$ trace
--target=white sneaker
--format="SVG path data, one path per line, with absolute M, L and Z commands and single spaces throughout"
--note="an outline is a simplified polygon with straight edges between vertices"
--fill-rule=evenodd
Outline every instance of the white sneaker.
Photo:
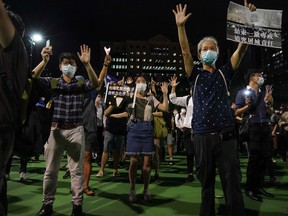
M 25 172 L 21 172 L 20 175 L 20 181 L 27 181 L 28 179 L 28 177 L 27 177 Z

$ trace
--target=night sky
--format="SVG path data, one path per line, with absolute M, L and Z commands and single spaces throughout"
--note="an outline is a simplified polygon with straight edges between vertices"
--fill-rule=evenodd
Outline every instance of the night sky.
M 158 34 L 161 34 L 172 41 L 178 41 L 174 15 L 172 11 L 178 3 L 188 3 L 188 12 L 192 12 L 192 16 L 189 19 L 186 25 L 187 33 L 189 40 L 192 44 L 196 44 L 203 36 L 212 35 L 218 39 L 220 47 L 225 48 L 228 43 L 234 43 L 226 40 L 226 14 L 229 1 L 225 0 L 175 1 L 177 0 L 110 0 L 55 0 L 4 0 L 4 2 L 10 5 L 12 10 L 16 11 L 23 19 L 26 25 L 26 34 L 30 35 L 34 32 L 38 32 L 44 35 L 45 40 L 34 47 L 33 57 L 33 64 L 36 65 L 40 59 L 40 52 L 45 43 L 46 39 L 50 39 L 54 54 L 50 64 L 57 63 L 59 54 L 63 51 L 79 51 L 79 46 L 84 43 L 89 45 L 92 49 L 92 60 L 98 68 L 101 66 L 100 53 L 105 51 L 99 49 L 99 41 L 148 40 Z M 268 9 L 284 10 L 282 22 L 288 23 L 287 18 L 288 0 L 256 0 L 252 2 L 259 8 Z M 243 0 L 234 0 L 234 3 L 243 4 Z

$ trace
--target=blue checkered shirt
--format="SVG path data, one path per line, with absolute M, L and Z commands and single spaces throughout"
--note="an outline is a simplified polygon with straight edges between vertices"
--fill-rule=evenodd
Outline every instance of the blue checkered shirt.
M 83 110 L 84 91 L 88 91 L 94 88 L 90 80 L 85 80 L 83 87 L 78 87 L 77 79 L 73 78 L 72 82 L 70 83 L 65 82 L 63 78 L 61 77 L 58 82 L 57 86 L 53 95 L 53 103 L 54 109 L 52 122 L 61 123 L 83 123 Z M 39 78 L 39 84 L 51 89 L 51 81 L 52 77 L 43 77 Z M 83 91 L 80 90 L 83 89 Z

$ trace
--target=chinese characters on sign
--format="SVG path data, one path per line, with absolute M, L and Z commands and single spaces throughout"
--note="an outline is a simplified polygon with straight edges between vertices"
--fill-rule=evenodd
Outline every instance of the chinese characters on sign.
M 274 48 L 282 48 L 281 36 L 282 32 L 281 28 L 282 14 L 282 10 L 272 10 L 258 9 L 253 12 L 249 11 L 248 8 L 230 1 L 227 13 L 227 39 L 238 42 L 242 42 L 248 44 L 259 46 L 269 47 Z
M 131 99 L 134 97 L 135 91 L 135 87 L 133 87 L 126 85 L 121 85 L 117 83 L 111 82 L 109 82 L 106 88 L 106 92 L 104 102 L 105 103 L 108 105 L 116 106 L 119 107 L 126 96 L 127 99 L 127 97 Z

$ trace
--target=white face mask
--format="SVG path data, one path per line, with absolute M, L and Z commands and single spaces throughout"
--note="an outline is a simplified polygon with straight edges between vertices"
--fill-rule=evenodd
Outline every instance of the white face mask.
M 74 77 L 76 71 L 76 67 L 73 66 L 69 64 L 67 65 L 62 65 L 61 68 L 63 73 L 70 77 Z
M 146 88 L 147 88 L 147 84 L 145 83 L 139 83 L 136 85 L 137 91 L 137 92 L 141 93 L 145 92 Z
M 101 97 L 96 97 L 96 100 L 94 101 L 99 102 L 101 101 Z
M 263 77 L 259 77 L 257 81 L 258 85 L 261 86 L 262 86 L 264 82 L 264 78 Z
M 176 111 L 174 111 L 173 114 L 175 116 L 179 113 Z

